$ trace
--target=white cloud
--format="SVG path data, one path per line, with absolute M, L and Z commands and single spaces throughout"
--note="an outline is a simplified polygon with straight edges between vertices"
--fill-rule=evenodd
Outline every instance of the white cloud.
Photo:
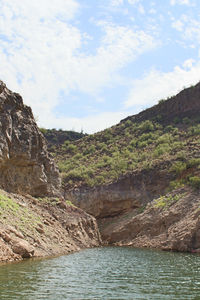
M 128 0 L 128 3 L 132 5 L 133 5 L 141 1 L 142 0 Z
M 177 20 L 173 22 L 172 23 L 172 28 L 174 28 L 178 31 L 182 31 L 184 26 L 184 24 L 181 20 Z
M 188 41 L 192 41 L 192 45 L 189 46 L 196 47 L 194 46 L 199 47 L 200 39 L 200 22 L 198 18 L 198 20 L 193 18 L 189 15 L 184 14 L 179 18 L 181 19 L 176 20 L 172 19 L 172 28 L 175 28 L 176 30 L 181 32 L 182 39 L 187 42 L 186 46 L 188 47 Z
M 124 1 L 125 0 L 111 0 L 111 6 L 118 6 L 123 5 Z
M 44 121 L 43 122 L 39 122 L 39 125 L 46 128 L 61 128 L 71 130 L 75 130 L 80 132 L 82 130 L 87 133 L 94 133 L 102 130 L 112 126 L 113 125 L 119 123 L 119 121 L 126 117 L 127 117 L 127 112 L 105 112 L 97 114 L 90 115 L 82 118 L 76 118 L 58 117 L 60 118 L 54 117 L 56 116 L 51 113 L 46 115 L 44 111 L 43 113 L 44 117 Z
M 189 86 L 192 84 L 197 83 L 200 79 L 200 62 L 194 64 L 194 59 L 190 59 L 185 61 L 181 67 L 177 66 L 170 72 L 166 73 L 160 72 L 156 70 L 152 70 L 150 73 L 145 75 L 144 78 L 138 80 L 134 80 L 132 84 L 132 88 L 130 92 L 129 96 L 125 103 L 126 108 L 134 107 L 138 109 L 138 107 L 142 108 L 151 106 L 157 103 L 159 99 L 162 99 L 175 94 L 185 87 Z
M 156 14 L 157 13 L 156 9 L 152 8 L 149 10 L 149 14 Z
M 65 124 L 64 119 L 59 119 L 53 112 L 55 107 L 59 105 L 61 98 L 60 93 L 62 92 L 65 96 L 66 102 L 70 97 L 70 92 L 74 90 L 92 95 L 97 102 L 102 101 L 100 94 L 101 89 L 116 84 L 120 69 L 146 51 L 155 47 L 156 43 L 153 37 L 141 30 L 135 31 L 127 26 L 121 26 L 110 23 L 101 22 L 97 25 L 101 28 L 103 35 L 95 54 L 91 55 L 84 54 L 81 49 L 84 42 L 88 37 L 84 32 L 80 32 L 76 27 L 71 25 L 69 21 L 75 17 L 80 8 L 76 0 L 44 0 L 42 1 L 36 0 L 32 2 L 28 0 L 21 1 L 15 0 L 2 0 L 0 3 L 0 10 L 1 14 L 0 23 L 0 55 L 1 59 L 0 78 L 5 81 L 8 87 L 13 90 L 18 92 L 23 96 L 25 103 L 31 106 L 35 115 L 38 116 L 40 123 L 47 125 L 52 128 L 52 124 Z M 90 125 L 92 118 L 85 119 L 72 121 L 78 124 L 84 121 Z
M 44 107 L 52 107 L 57 103 L 58 89 L 65 88 L 64 74 L 69 77 L 70 69 L 63 74 L 62 70 L 65 65 L 70 62 L 73 54 L 80 46 L 81 42 L 81 36 L 79 32 L 76 28 L 69 25 L 66 21 L 73 18 L 78 10 L 78 4 L 73 0 L 53 0 L 50 2 L 46 0 L 41 1 L 37 0 L 33 2 L 27 0 L 23 1 L 11 0 L 9 2 L 2 0 L 0 6 L 1 15 L 0 22 L 0 35 L 2 36 L 0 49 L 1 65 L 0 73 L 1 79 L 5 80 L 9 87 L 22 93 L 27 103 L 33 106 L 33 109 Z M 68 80 L 68 86 L 73 85 L 72 80 Z M 55 87 L 58 81 L 58 88 Z M 65 21 L 60 21 L 63 17 Z
M 170 4 L 173 5 L 179 4 L 180 5 L 191 5 L 191 4 L 190 0 L 170 0 Z
M 104 33 L 104 35 L 94 55 L 86 55 L 80 51 L 85 37 L 85 33 L 81 33 L 76 27 L 71 25 L 68 21 L 74 17 L 79 8 L 77 2 L 73 0 L 60 0 L 42 1 L 36 0 L 32 2 L 28 0 L 23 1 L 11 0 L 9 2 L 2 0 L 0 6 L 0 10 L 2 15 L 0 19 L 0 35 L 5 37 L 1 39 L 0 50 L 1 63 L 0 74 L 0 78 L 4 80 L 11 89 L 21 93 L 26 104 L 30 105 L 41 122 L 49 115 L 53 116 L 53 110 L 59 104 L 61 91 L 70 98 L 70 91 L 75 90 L 91 94 L 99 100 L 98 92 L 104 87 L 114 84 L 118 71 L 141 54 L 155 46 L 155 40 L 149 35 L 142 31 L 134 31 L 127 26 L 117 26 L 113 24 L 101 23 L 99 25 Z M 58 120 L 55 116 L 55 124 Z M 53 117 L 50 119 L 53 123 Z
M 136 59 L 140 55 L 145 52 L 155 47 L 156 43 L 152 37 L 143 31 L 134 31 L 127 26 L 117 26 L 113 24 L 101 23 L 100 25 L 104 31 L 105 34 L 101 42 L 101 46 L 97 49 L 96 55 L 83 58 L 82 57 L 77 59 L 77 68 L 75 72 L 77 81 L 77 85 L 78 89 L 86 93 L 94 94 L 98 91 L 103 87 L 113 85 L 115 84 L 115 76 L 119 70 L 123 67 L 128 63 Z M 87 77 L 84 75 L 87 74 Z
M 145 11 L 144 7 L 140 4 L 138 8 L 138 9 L 141 14 L 145 14 Z

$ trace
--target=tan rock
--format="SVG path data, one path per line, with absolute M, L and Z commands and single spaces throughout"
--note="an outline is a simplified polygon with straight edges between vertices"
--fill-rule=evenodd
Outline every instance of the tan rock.
M 20 240 L 14 240 L 12 241 L 12 245 L 11 247 L 14 253 L 18 254 L 23 258 L 28 258 L 33 256 L 34 252 L 34 247 L 29 244 L 26 240 L 22 240 L 18 239 Z

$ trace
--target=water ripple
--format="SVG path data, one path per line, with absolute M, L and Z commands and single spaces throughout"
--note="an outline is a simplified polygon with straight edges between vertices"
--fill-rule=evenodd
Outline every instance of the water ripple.
M 79 300 L 100 299 L 113 300 L 118 299 L 135 300 L 139 299 L 150 300 L 169 300 L 200 299 L 200 256 L 188 254 L 172 253 L 157 251 L 126 248 L 107 247 L 105 248 L 89 249 L 66 256 L 51 259 L 32 261 L 25 261 L 17 264 L 5 265 L 0 267 L 0 299 L 18 300 L 54 300 L 75 299 Z

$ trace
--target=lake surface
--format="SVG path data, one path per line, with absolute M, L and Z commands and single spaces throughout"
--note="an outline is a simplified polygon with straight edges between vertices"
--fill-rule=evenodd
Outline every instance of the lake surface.
M 173 253 L 158 251 L 137 249 L 122 247 L 106 247 L 104 248 L 88 249 L 80 252 L 65 256 L 50 259 L 40 260 L 29 260 L 17 263 L 0 266 L 0 299 L 18 300 L 29 300 L 52 299 L 52 300 L 75 299 L 79 300 L 86 299 L 101 299 L 105 300 L 114 299 L 129 299 L 133 300 L 138 299 L 142 299 L 163 300 L 168 299 L 172 300 L 179 299 L 200 299 L 200 256 L 191 254 Z

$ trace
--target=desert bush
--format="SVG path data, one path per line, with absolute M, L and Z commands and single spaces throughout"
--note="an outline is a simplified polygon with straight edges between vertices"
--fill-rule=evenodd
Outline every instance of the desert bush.
M 194 158 L 190 159 L 187 163 L 187 167 L 190 168 L 195 166 L 199 166 L 200 164 L 200 158 Z
M 73 144 L 70 144 L 65 147 L 66 151 L 72 154 L 75 154 L 77 151 L 77 146 Z
M 40 132 L 44 134 L 48 133 L 47 132 L 47 129 L 43 128 L 39 128 Z
M 176 158 L 179 160 L 185 161 L 186 159 L 186 151 L 182 150 L 183 151 L 178 151 L 176 154 Z
M 189 118 L 187 117 L 186 117 L 182 119 L 182 123 L 185 124 L 190 124 L 191 122 Z
M 183 171 L 187 169 L 187 167 L 186 163 L 181 161 L 178 161 L 174 163 L 171 167 L 169 171 L 172 172 L 174 172 L 178 175 L 180 175 Z
M 180 180 L 174 180 L 170 182 L 169 186 L 169 190 L 173 190 L 179 188 L 184 187 L 185 183 L 182 179 Z
M 164 134 L 157 139 L 157 143 L 158 145 L 161 144 L 168 144 L 166 143 L 170 144 L 173 140 L 174 139 L 172 135 L 169 133 L 165 133 L 167 134 Z
M 178 151 L 182 149 L 184 144 L 183 143 L 183 142 L 176 141 L 172 143 L 171 144 L 171 148 L 174 150 Z
M 164 128 L 164 132 L 172 132 L 174 128 L 172 125 L 169 125 Z
M 154 207 L 159 208 L 166 208 L 172 205 L 173 203 L 178 201 L 184 194 L 178 194 L 174 195 L 162 196 L 161 197 L 155 200 L 154 201 Z
M 193 177 L 189 177 L 189 183 L 192 187 L 196 189 L 200 189 L 200 177 L 198 176 L 191 176 Z
M 162 155 L 170 152 L 171 148 L 169 144 L 167 143 L 159 145 L 154 149 L 153 156 L 156 158 Z
M 190 127 L 188 132 L 190 136 L 191 135 L 200 135 L 200 124 L 199 124 L 195 126 L 192 126 Z
M 148 146 L 148 142 L 146 141 L 140 141 L 142 142 L 138 142 L 137 145 L 137 146 L 139 149 L 144 148 Z
M 152 121 L 148 120 L 147 120 L 145 121 L 144 121 L 140 124 L 139 124 L 138 128 L 141 133 L 152 131 L 154 130 L 154 125 Z

